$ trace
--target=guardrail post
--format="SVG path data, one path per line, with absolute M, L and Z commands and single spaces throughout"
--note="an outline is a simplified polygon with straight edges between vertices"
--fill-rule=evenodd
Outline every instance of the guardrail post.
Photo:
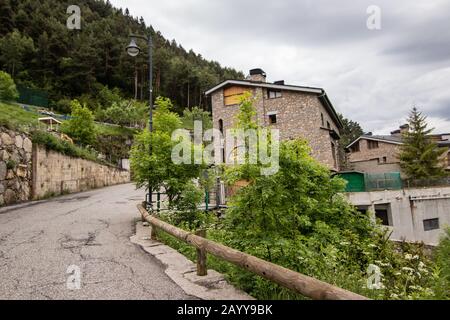
M 207 252 L 203 249 L 201 249 L 197 248 L 197 275 L 200 276 L 206 276 L 207 274 Z M 206 230 L 198 230 L 196 233 L 197 236 L 204 238 L 206 238 Z

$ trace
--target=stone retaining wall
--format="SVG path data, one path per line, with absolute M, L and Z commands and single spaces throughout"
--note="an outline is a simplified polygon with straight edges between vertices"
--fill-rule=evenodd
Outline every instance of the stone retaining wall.
M 90 189 L 130 182 L 130 172 L 83 159 L 69 157 L 37 145 L 33 145 L 31 140 L 26 134 L 16 132 L 0 126 L 0 206 L 9 205 L 26 201 L 40 199 L 63 194 L 85 191 Z
M 25 201 L 30 199 L 30 191 L 32 175 L 32 142 L 25 134 L 19 133 L 0 127 L 0 206 L 12 204 L 19 202 Z
M 45 148 L 36 144 L 33 148 L 33 166 L 32 195 L 33 199 L 38 199 L 50 196 L 84 191 L 118 184 L 130 182 L 130 172 L 83 159 L 70 157 Z

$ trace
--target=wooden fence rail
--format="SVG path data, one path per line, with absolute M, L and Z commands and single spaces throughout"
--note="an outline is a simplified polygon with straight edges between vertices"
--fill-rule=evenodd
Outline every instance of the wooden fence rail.
M 152 237 L 155 241 L 155 229 L 161 230 L 176 238 L 197 248 L 197 252 L 198 256 L 203 256 L 197 263 L 198 267 L 203 269 L 198 271 L 205 276 L 206 262 L 206 253 L 209 253 L 228 262 L 247 270 L 269 280 L 300 294 L 315 300 L 368 300 L 368 298 L 340 288 L 333 286 L 329 284 L 266 261 L 207 239 L 202 236 L 198 236 L 180 229 L 167 223 L 162 221 L 151 215 L 147 211 L 142 205 L 137 205 L 143 220 L 148 222 L 152 228 Z

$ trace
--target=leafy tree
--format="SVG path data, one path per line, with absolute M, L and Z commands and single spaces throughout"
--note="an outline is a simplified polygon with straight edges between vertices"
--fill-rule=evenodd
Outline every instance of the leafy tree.
M 209 112 L 205 111 L 198 107 L 193 107 L 192 110 L 188 109 L 184 110 L 182 120 L 184 129 L 193 130 L 194 128 L 194 122 L 197 121 L 201 121 L 203 126 L 203 129 L 206 130 L 211 129 L 213 126 L 211 115 Z
M 152 192 L 158 192 L 163 190 L 167 193 L 171 206 L 181 205 L 181 209 L 185 209 L 187 205 L 186 201 L 182 201 L 184 195 L 192 199 L 199 199 L 193 195 L 192 190 L 193 189 L 192 180 L 199 177 L 202 166 L 191 164 L 175 164 L 172 160 L 172 150 L 181 141 L 172 141 L 172 133 L 183 126 L 179 115 L 171 111 L 173 109 L 173 105 L 170 99 L 159 97 L 156 100 L 156 108 L 154 116 L 154 130 L 151 134 L 149 130 L 145 130 L 136 136 L 131 152 L 131 165 L 134 175 L 134 180 L 138 187 L 144 187 L 149 188 L 149 181 L 151 185 Z M 152 151 L 150 156 L 150 145 Z
M 343 125 L 343 129 L 341 131 L 341 139 L 339 143 L 339 152 L 340 166 L 343 170 L 347 169 L 349 165 L 347 159 L 345 148 L 347 146 L 365 133 L 359 123 L 346 118 L 341 114 L 338 115 Z
M 187 51 L 175 41 L 171 42 L 164 38 L 161 33 L 146 25 L 143 19 L 127 15 L 125 10 L 114 8 L 108 1 L 84 0 L 78 3 L 83 13 L 82 31 L 68 30 L 65 24 L 67 17 L 66 8 L 73 3 L 68 0 L 23 0 L 19 1 L 3 0 L 0 4 L 0 69 L 9 72 L 18 83 L 48 91 L 51 105 L 64 98 L 81 100 L 81 96 L 89 96 L 89 108 L 94 111 L 111 107 L 112 103 L 106 101 L 100 93 L 102 86 L 117 88 L 123 98 L 135 98 L 135 88 L 141 101 L 148 98 L 148 54 L 146 49 L 136 58 L 129 57 L 123 48 L 129 41 L 129 33 L 152 34 L 154 41 L 154 82 L 155 94 L 170 97 L 174 105 L 174 111 L 181 113 L 187 107 L 197 105 L 205 108 L 207 101 L 202 92 L 219 82 L 231 78 L 240 79 L 244 76 L 241 72 L 220 66 L 217 62 L 207 60 L 192 51 Z M 138 85 L 135 85 L 135 72 L 137 72 Z M 146 43 L 141 43 L 144 50 Z M 32 48 L 30 40 L 34 43 Z
M 428 125 L 426 121 L 426 118 L 415 106 L 412 110 L 408 120 L 410 130 L 409 130 L 403 134 L 403 144 L 401 147 L 401 152 L 399 156 L 400 160 L 400 164 L 405 173 L 412 179 L 438 178 L 446 175 L 445 169 L 442 163 L 442 155 L 448 150 L 445 148 L 439 148 L 432 140 L 430 136 L 431 132 L 435 129 L 428 129 Z
M 129 119 L 127 111 L 127 102 L 123 102 L 119 103 L 114 102 L 111 107 L 107 109 L 105 113 L 107 118 L 111 123 L 120 125 L 124 125 Z
M 0 72 L 0 99 L 5 100 L 16 100 L 19 96 L 16 86 L 13 80 L 9 74 L 5 72 L 1 71 Z
M 82 106 L 77 100 L 73 100 L 71 104 L 71 119 L 63 123 L 62 127 L 62 131 L 69 135 L 76 143 L 87 146 L 87 145 L 91 145 L 94 143 L 96 135 L 96 130 L 94 121 L 94 117 L 92 113 L 87 106 Z
M 24 58 L 34 52 L 34 47 L 33 40 L 26 36 L 22 36 L 20 32 L 15 30 L 0 40 L 0 60 L 3 65 L 7 66 L 9 73 L 14 77 L 17 72 L 23 69 L 24 63 Z

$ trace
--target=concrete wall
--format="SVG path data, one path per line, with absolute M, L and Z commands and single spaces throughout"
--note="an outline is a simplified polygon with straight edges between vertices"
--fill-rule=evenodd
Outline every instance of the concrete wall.
M 306 140 L 312 149 L 312 156 L 330 169 L 338 171 L 339 167 L 338 154 L 338 141 L 331 138 L 330 132 L 326 127 L 329 121 L 332 130 L 339 132 L 339 130 L 318 99 L 317 95 L 299 92 L 287 91 L 282 91 L 282 97 L 268 100 L 266 90 L 262 88 L 249 89 L 256 99 L 255 105 L 258 123 L 262 126 L 269 126 L 268 115 L 272 112 L 277 112 L 277 123 L 269 128 L 280 129 L 280 138 L 283 140 L 302 138 Z M 211 95 L 212 101 L 212 109 L 214 128 L 219 129 L 219 120 L 223 120 L 224 130 L 230 129 L 235 125 L 236 119 L 239 109 L 239 105 L 225 106 L 224 99 L 223 90 L 218 90 Z M 336 159 L 336 164 L 333 158 L 332 147 L 332 141 L 334 144 Z M 322 126 L 321 113 L 324 117 L 324 126 Z M 226 150 L 226 155 L 230 155 L 231 151 Z
M 361 209 L 368 209 L 371 213 L 375 212 L 376 206 L 380 206 L 387 205 L 389 213 L 390 224 L 387 228 L 393 231 L 391 238 L 393 240 L 404 240 L 412 242 L 422 242 L 428 245 L 437 245 L 446 227 L 450 227 L 450 187 L 444 188 L 410 189 L 391 191 L 352 193 L 346 194 L 350 202 Z M 438 230 L 425 231 L 424 224 L 424 220 L 438 218 L 440 227 Z
M 39 199 L 51 195 L 55 195 L 85 191 L 90 189 L 130 182 L 130 172 L 113 167 L 102 165 L 98 163 L 78 158 L 72 158 L 37 145 L 33 145 L 33 168 L 32 195 L 33 199 Z

